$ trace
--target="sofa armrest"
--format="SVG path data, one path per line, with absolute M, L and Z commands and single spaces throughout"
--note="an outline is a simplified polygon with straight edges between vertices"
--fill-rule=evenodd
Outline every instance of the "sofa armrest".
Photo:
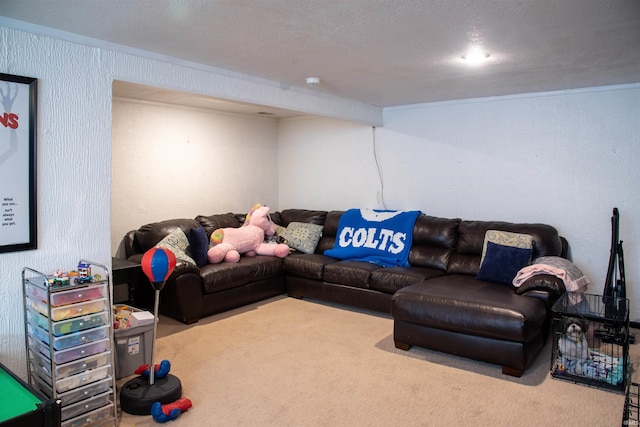
M 182 274 L 187 273 L 193 273 L 199 276 L 200 272 L 200 268 L 191 263 L 179 260 L 178 259 L 175 268 L 168 280 L 168 281 Z M 137 254 L 128 258 L 127 260 L 133 262 L 140 264 L 144 254 Z
M 520 286 L 516 288 L 516 293 L 520 295 L 525 295 L 532 291 L 545 291 L 558 297 L 566 291 L 563 280 L 557 277 L 549 274 L 542 274 L 533 276 L 524 281 Z
M 200 273 L 200 268 L 193 264 L 188 262 L 178 260 L 174 270 L 169 278 L 170 281 L 172 277 L 176 277 L 183 274 L 190 273 L 197 274 L 199 277 Z
M 551 275 L 544 274 L 534 276 L 524 281 L 520 287 L 516 288 L 516 294 L 538 299 L 544 303 L 549 313 L 552 307 L 555 303 L 565 291 L 564 282 L 558 277 Z
M 159 304 L 160 313 L 170 316 L 187 324 L 197 322 L 202 314 L 204 293 L 199 268 L 193 264 L 178 260 L 175 268 L 160 293 Z M 152 309 L 154 305 L 155 293 L 151 285 L 147 280 L 146 286 L 136 286 L 136 293 L 135 297 L 136 303 L 140 308 Z M 137 254 L 127 259 L 133 262 L 140 263 L 144 254 Z
M 119 251 L 125 252 L 122 257 L 127 258 L 135 254 L 135 251 L 133 247 L 136 230 L 131 230 L 126 233 L 120 245 Z
M 161 292 L 160 303 L 160 312 L 184 323 L 189 324 L 197 322 L 203 313 L 204 303 L 204 294 L 201 275 L 190 269 L 185 269 L 184 271 L 172 274 Z
M 551 275 L 544 274 L 531 277 L 523 282 L 521 286 L 515 289 L 517 294 L 540 300 L 545 305 L 548 314 L 542 330 L 543 334 L 543 338 L 546 343 L 550 329 L 552 307 L 565 291 L 564 283 L 561 278 Z

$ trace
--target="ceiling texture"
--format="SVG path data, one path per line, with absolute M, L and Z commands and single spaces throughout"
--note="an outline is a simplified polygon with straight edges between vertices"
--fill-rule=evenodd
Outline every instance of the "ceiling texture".
M 381 107 L 462 99 L 624 84 L 640 82 L 640 0 L 55 0 L 0 0 L 1 16 L 109 43 L 277 82 L 282 85 L 296 86 Z M 461 57 L 473 45 L 490 54 L 482 66 L 469 66 Z M 319 77 L 320 85 L 306 86 L 306 77 Z

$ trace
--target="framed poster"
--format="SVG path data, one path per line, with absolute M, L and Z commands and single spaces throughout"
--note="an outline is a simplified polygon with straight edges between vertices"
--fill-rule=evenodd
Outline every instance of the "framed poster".
M 36 249 L 37 245 L 36 189 L 36 121 L 37 79 L 0 73 L 0 253 Z

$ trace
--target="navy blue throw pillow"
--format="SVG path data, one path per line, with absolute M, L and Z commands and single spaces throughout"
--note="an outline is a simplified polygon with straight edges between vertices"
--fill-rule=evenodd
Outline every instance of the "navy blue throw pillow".
M 207 252 L 209 243 L 206 232 L 203 227 L 199 227 L 191 228 L 189 232 L 188 241 L 189 239 L 190 249 L 191 255 L 193 259 L 198 267 L 202 267 L 208 263 Z
M 492 242 L 487 242 L 487 251 L 478 273 L 476 279 L 501 283 L 510 285 L 520 269 L 528 265 L 533 249 L 526 249 L 509 246 L 500 245 Z

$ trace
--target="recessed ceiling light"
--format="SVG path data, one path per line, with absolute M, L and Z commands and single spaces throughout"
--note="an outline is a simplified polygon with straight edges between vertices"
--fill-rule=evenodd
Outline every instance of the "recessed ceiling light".
M 475 47 L 477 48 L 472 48 L 467 52 L 461 56 L 464 61 L 470 65 L 478 65 L 483 63 L 490 57 L 489 53 L 482 50 L 482 49 Z
M 312 86 L 316 86 L 320 84 L 320 79 L 317 77 L 307 77 L 306 80 L 306 84 Z

